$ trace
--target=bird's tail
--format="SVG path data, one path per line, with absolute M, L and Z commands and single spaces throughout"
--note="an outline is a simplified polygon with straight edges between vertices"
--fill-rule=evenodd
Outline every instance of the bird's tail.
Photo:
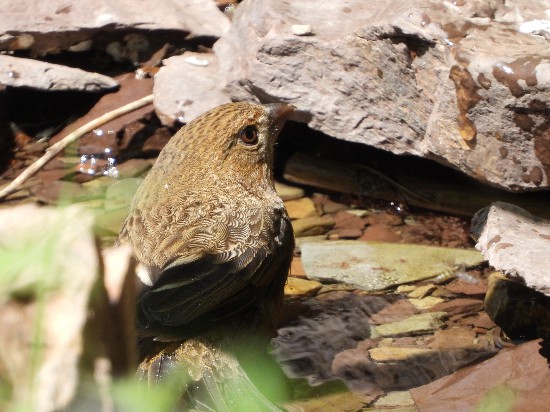
M 206 339 L 190 339 L 182 343 L 168 347 L 152 358 L 144 361 L 140 366 L 141 377 L 148 382 L 150 388 L 154 390 L 154 386 L 165 383 L 174 387 L 183 410 L 217 412 L 279 412 L 284 410 L 273 403 L 262 394 L 250 379 L 235 355 L 218 344 L 210 342 Z

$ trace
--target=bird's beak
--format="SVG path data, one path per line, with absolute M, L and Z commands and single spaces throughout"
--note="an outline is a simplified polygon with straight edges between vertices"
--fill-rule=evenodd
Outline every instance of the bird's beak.
M 279 124 L 281 125 L 288 120 L 296 108 L 292 105 L 281 103 L 276 103 L 272 104 L 266 104 L 269 113 L 269 117 L 274 124 Z

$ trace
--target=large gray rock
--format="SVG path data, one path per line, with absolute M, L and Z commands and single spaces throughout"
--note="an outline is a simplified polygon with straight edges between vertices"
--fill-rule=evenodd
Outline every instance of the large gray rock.
M 525 285 L 550 296 L 550 274 L 548 270 L 548 257 L 550 253 L 550 221 L 534 216 L 525 210 L 513 205 L 501 202 L 497 202 L 478 212 L 474 217 L 472 223 L 472 231 L 477 240 L 476 247 L 494 268 L 522 281 Z
M 216 106 L 230 102 L 229 97 L 224 93 L 219 82 L 213 82 L 212 79 L 217 77 L 219 68 L 217 59 L 213 54 L 187 52 L 180 56 L 175 56 L 164 60 L 162 69 L 155 75 L 154 90 L 155 99 L 154 103 L 157 114 L 163 123 L 171 124 L 175 121 L 186 122 L 198 116 L 204 112 Z
M 118 87 L 119 83 L 112 78 L 101 74 L 88 72 L 75 68 L 29 59 L 19 58 L 7 55 L 0 55 L 0 84 L 15 87 L 28 87 L 37 89 L 54 91 L 71 90 L 80 90 L 94 92 L 113 89 Z
M 510 189 L 521 190 L 549 186 L 550 160 L 550 125 L 547 116 L 550 99 L 550 50 L 543 22 L 537 23 L 548 7 L 545 1 L 512 0 L 504 4 L 495 1 L 449 2 L 426 0 L 375 2 L 330 0 L 322 3 L 312 1 L 288 2 L 250 0 L 242 3 L 234 16 L 232 28 L 213 46 L 220 65 L 219 74 L 210 78 L 211 83 L 225 85 L 225 92 L 232 100 L 286 101 L 298 107 L 294 120 L 306 122 L 313 128 L 340 139 L 368 144 L 394 152 L 423 156 L 454 166 L 479 180 Z
M 0 50 L 30 49 L 42 53 L 68 49 L 72 47 L 81 48 L 88 46 L 84 43 L 92 40 L 97 33 L 117 30 L 127 32 L 131 30 L 173 30 L 191 33 L 196 36 L 211 36 L 218 37 L 229 28 L 229 21 L 217 7 L 213 0 L 168 0 L 160 2 L 149 0 L 134 1 L 130 0 L 111 1 L 105 0 L 67 2 L 63 0 L 40 1 L 34 0 L 20 0 L 15 2 L 8 0 L 0 0 Z M 129 38 L 126 43 L 134 41 Z

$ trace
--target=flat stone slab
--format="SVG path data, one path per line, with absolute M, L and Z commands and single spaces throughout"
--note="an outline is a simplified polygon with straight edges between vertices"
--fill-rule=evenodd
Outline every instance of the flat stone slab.
M 432 349 L 420 348 L 412 348 L 390 347 L 380 347 L 378 348 L 370 349 L 369 354 L 372 359 L 377 362 L 395 362 L 404 361 L 418 357 L 418 356 L 431 355 L 437 354 L 437 351 Z
M 351 284 L 366 290 L 379 290 L 398 285 L 449 274 L 463 266 L 475 266 L 484 261 L 483 256 L 475 250 L 458 249 L 420 245 L 348 241 L 327 241 L 315 243 L 306 243 L 301 245 L 302 263 L 306 274 L 310 279 L 338 281 Z
M 429 312 L 425 313 L 417 314 L 403 320 L 386 324 L 375 326 L 374 329 L 377 335 L 384 337 L 393 337 L 431 333 L 444 326 L 444 319 L 448 316 L 446 312 Z
M 550 372 L 545 355 L 544 344 L 539 340 L 526 343 L 512 349 L 505 349 L 492 358 L 477 364 L 465 367 L 449 375 L 420 387 L 411 389 L 410 392 L 419 411 L 425 412 L 486 410 L 543 411 L 547 409 L 550 401 Z
M 550 221 L 535 216 L 517 206 L 501 202 L 495 202 L 490 207 L 483 209 L 476 214 L 472 221 L 472 233 L 478 238 L 476 247 L 496 270 L 500 270 L 509 275 L 523 280 L 526 285 L 538 291 L 550 296 L 550 274 L 547 269 L 550 250 Z
M 117 88 L 120 84 L 112 78 L 98 73 L 87 72 L 83 70 L 36 60 L 21 58 L 0 54 L 0 84 L 15 87 L 28 87 L 42 90 L 57 91 L 78 90 L 82 91 L 95 92 Z

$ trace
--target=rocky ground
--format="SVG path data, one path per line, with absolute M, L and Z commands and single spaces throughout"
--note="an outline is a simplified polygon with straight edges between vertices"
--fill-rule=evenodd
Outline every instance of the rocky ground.
M 297 115 L 284 129 L 277 147 L 277 188 L 291 216 L 297 242 L 279 330 L 273 341 L 273 356 L 281 366 L 288 382 L 286 406 L 292 411 L 392 411 L 547 410 L 549 388 L 550 282 L 544 270 L 550 230 L 547 192 L 516 193 L 548 186 L 548 79 L 543 69 L 548 66 L 548 27 L 537 13 L 544 3 L 445 2 L 442 6 L 417 0 L 405 7 L 393 1 L 382 11 L 352 1 L 324 9 L 306 2 L 294 8 L 283 1 L 271 6 L 250 0 L 239 14 L 227 3 L 189 2 L 182 12 L 180 3 L 167 2 L 144 21 L 133 5 L 103 5 L 94 11 L 50 2 L 25 24 L 20 9 L 0 15 L 0 190 L 70 132 L 107 112 L 154 93 L 155 102 L 95 128 L 78 139 L 0 203 L 0 229 L 19 235 L 0 240 L 0 260 L 7 275 L 0 283 L 0 324 L 6 332 L 0 342 L 0 383 L 8 382 L 15 400 L 34 397 L 31 370 L 49 373 L 48 397 L 58 409 L 70 401 L 83 405 L 110 404 L 104 392 L 91 396 L 71 378 L 58 384 L 51 370 L 76 371 L 81 352 L 99 388 L 109 387 L 110 371 L 100 359 L 108 358 L 115 376 L 133 367 L 132 330 L 118 330 L 133 310 L 127 278 L 132 270 L 129 254 L 111 248 L 134 191 L 164 145 L 181 124 L 215 104 L 239 98 L 297 104 Z M 72 279 L 75 264 L 67 255 L 86 256 L 81 282 L 40 306 L 43 284 L 24 269 L 51 255 L 64 257 L 53 265 Z M 30 364 L 34 322 L 44 308 L 52 320 L 41 344 L 50 351 L 38 368 Z M 37 231 L 58 249 L 35 249 Z M 78 206 L 50 216 L 48 208 L 34 209 L 29 206 Z M 500 37 L 510 38 L 509 46 L 487 50 Z M 93 287 L 97 270 L 105 280 L 105 291 Z M 72 331 L 60 345 L 59 325 Z M 262 21 L 266 32 L 245 29 Z M 90 341 L 102 341 L 102 350 L 90 347 Z M 330 56 L 326 66 L 314 63 Z M 80 342 L 84 323 L 87 338 Z M 338 24 L 324 25 L 329 17 Z
M 277 337 L 273 341 L 273 353 L 291 382 L 293 400 L 287 405 L 292 410 L 400 410 L 472 410 L 481 405 L 493 406 L 506 401 L 519 406 L 513 410 L 531 410 L 533 392 L 540 399 L 548 371 L 546 360 L 538 351 L 543 347 L 541 340 L 523 344 L 510 341 L 484 310 L 484 302 L 493 270 L 473 247 L 469 218 L 411 207 L 407 204 L 370 197 L 319 191 L 304 185 L 298 186 L 287 183 L 277 185 L 292 219 L 297 241 L 296 253 L 287 287 L 284 311 Z M 173 131 L 159 124 L 152 112 L 133 113 L 134 120 L 119 120 L 118 126 L 100 128 L 80 141 L 69 151 L 55 159 L 1 205 L 2 209 L 28 203 L 45 205 L 78 204 L 95 213 L 95 231 L 106 246 L 111 244 L 125 215 L 131 195 Z M 18 149 L 3 177 L 6 182 L 41 155 L 47 145 L 27 138 L 18 141 Z M 94 159 L 89 153 L 119 153 L 121 163 L 111 164 L 108 156 Z M 127 97 L 122 91 L 118 101 L 111 95 L 106 104 L 121 105 Z M 527 364 L 539 371 L 534 374 L 524 369 Z

